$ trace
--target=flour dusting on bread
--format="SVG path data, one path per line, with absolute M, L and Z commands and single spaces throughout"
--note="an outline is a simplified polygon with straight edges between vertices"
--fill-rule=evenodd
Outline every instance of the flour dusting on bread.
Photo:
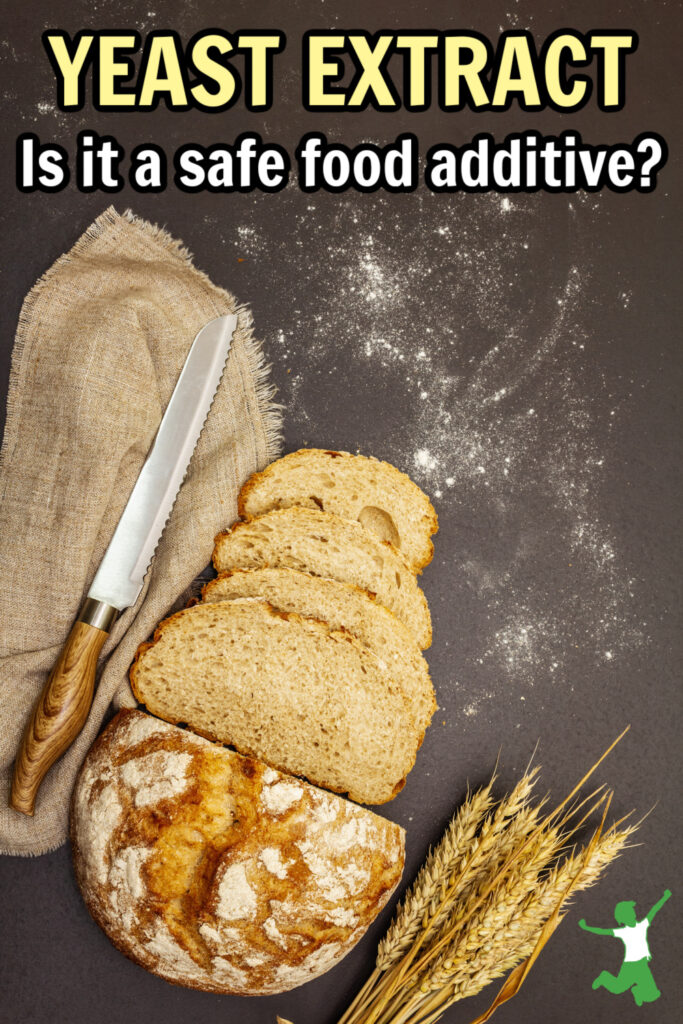
M 134 793 L 134 802 L 136 807 L 154 804 L 182 793 L 187 785 L 186 773 L 193 757 L 188 753 L 171 753 L 164 751 L 157 751 L 137 758 L 123 765 L 121 773 L 123 781 Z
M 91 913 L 115 944 L 133 960 L 169 981 L 210 991 L 243 994 L 271 994 L 294 987 L 329 969 L 351 949 L 386 902 L 401 877 L 404 836 L 401 828 L 350 802 L 137 711 L 121 711 L 88 753 L 76 785 L 72 807 L 72 839 L 77 879 Z

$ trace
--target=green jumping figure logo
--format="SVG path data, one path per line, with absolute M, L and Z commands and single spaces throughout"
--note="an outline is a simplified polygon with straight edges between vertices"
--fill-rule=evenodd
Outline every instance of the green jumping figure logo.
M 637 921 L 634 902 L 625 901 L 617 904 L 614 913 L 615 920 L 622 927 L 606 929 L 588 926 L 583 918 L 578 925 L 586 931 L 596 934 L 613 936 L 621 939 L 625 947 L 624 962 L 617 976 L 603 970 L 592 983 L 593 990 L 603 987 L 612 994 L 620 994 L 630 989 L 637 1006 L 657 1000 L 661 994 L 657 987 L 649 966 L 651 956 L 647 941 L 647 931 L 656 914 L 671 896 L 671 892 L 667 889 L 659 900 L 642 920 Z

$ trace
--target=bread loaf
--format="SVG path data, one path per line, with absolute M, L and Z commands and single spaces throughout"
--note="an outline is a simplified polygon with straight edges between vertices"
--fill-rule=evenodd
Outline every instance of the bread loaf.
M 413 632 L 420 647 L 425 649 L 431 642 L 431 621 L 426 599 L 417 584 L 415 576 L 403 558 L 389 542 L 381 541 L 359 523 L 323 511 L 294 507 L 272 511 L 254 519 L 236 523 L 230 530 L 216 536 L 213 560 L 218 573 L 244 568 L 288 567 L 323 577 L 330 577 L 371 592 Z
M 132 960 L 169 981 L 210 992 L 256 995 L 282 992 L 310 980 L 332 967 L 353 947 L 390 896 L 402 873 L 404 836 L 401 828 L 351 803 L 137 711 L 121 711 L 87 753 L 72 799 L 71 834 L 76 877 L 89 911 L 116 946 Z
M 208 738 L 234 745 L 240 752 L 254 756 L 277 768 L 306 776 L 312 782 L 363 803 L 384 803 L 402 788 L 424 734 L 413 698 L 406 694 L 380 659 L 351 635 L 307 618 L 275 611 L 270 605 L 254 599 L 193 605 L 159 624 L 152 643 L 141 646 L 129 674 L 135 696 L 153 713 L 170 722 L 182 722 Z
M 241 516 L 251 518 L 277 508 L 299 506 L 324 510 L 348 519 L 357 520 L 383 540 L 390 541 L 402 554 L 413 570 L 418 570 L 431 561 L 434 549 L 430 538 L 438 529 L 437 516 L 428 498 L 410 478 L 391 465 L 373 458 L 341 452 L 316 449 L 302 449 L 272 463 L 263 471 L 255 474 L 244 484 L 238 500 L 238 509 Z
M 222 574 L 204 587 L 202 596 L 205 603 L 240 598 L 262 598 L 278 610 L 324 621 L 334 630 L 344 629 L 356 637 L 386 664 L 392 679 L 399 683 L 415 709 L 419 728 L 426 729 L 436 708 L 436 704 L 427 664 L 418 647 L 413 636 L 406 626 L 367 592 L 351 585 L 286 568 L 242 569 Z

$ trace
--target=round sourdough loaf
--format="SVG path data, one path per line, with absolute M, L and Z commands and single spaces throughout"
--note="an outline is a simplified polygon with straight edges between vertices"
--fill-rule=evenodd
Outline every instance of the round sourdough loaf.
M 121 951 L 140 965 L 171 982 L 208 991 L 246 995 L 273 994 L 293 988 L 325 972 L 350 951 L 391 895 L 402 874 L 405 835 L 400 827 L 348 801 L 138 711 L 120 711 L 88 753 L 75 786 L 71 817 L 71 836 L 77 881 L 92 916 Z

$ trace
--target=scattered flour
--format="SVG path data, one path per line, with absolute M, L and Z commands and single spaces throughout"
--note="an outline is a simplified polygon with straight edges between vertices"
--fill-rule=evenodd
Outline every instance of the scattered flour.
M 436 558 L 452 572 L 454 600 L 461 601 L 464 589 L 479 623 L 477 644 L 460 672 L 480 679 L 481 694 L 467 707 L 472 715 L 510 678 L 526 685 L 570 679 L 576 651 L 605 667 L 647 641 L 647 625 L 638 610 L 637 583 L 620 555 L 613 530 L 602 509 L 601 486 L 610 461 L 611 437 L 634 382 L 608 378 L 601 368 L 601 342 L 591 325 L 597 303 L 611 302 L 624 315 L 631 295 L 620 286 L 611 296 L 593 287 L 593 264 L 600 256 L 585 245 L 582 229 L 600 213 L 600 196 L 549 197 L 480 195 L 441 197 L 420 190 L 407 197 L 302 195 L 290 187 L 278 196 L 282 213 L 292 226 L 287 243 L 277 243 L 263 230 L 263 212 L 243 222 L 229 241 L 238 257 L 272 262 L 274 294 L 270 297 L 279 318 L 266 338 L 267 351 L 283 377 L 282 398 L 288 412 L 288 428 L 300 443 L 352 446 L 362 439 L 363 451 L 392 459 L 429 492 L 450 533 L 436 549 Z M 335 405 L 336 437 L 322 436 L 320 422 L 313 429 L 308 408 Z M 293 280 L 317 301 L 297 308 Z M 282 285 L 277 283 L 277 267 L 288 268 Z

